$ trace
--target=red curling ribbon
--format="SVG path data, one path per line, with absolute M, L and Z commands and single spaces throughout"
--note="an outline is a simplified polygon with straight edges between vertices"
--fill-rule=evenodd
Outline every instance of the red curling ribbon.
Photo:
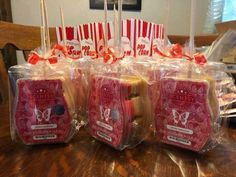
M 93 59 L 99 58 L 98 57 L 98 55 L 96 51 L 89 51 L 89 56 Z
M 64 56 L 73 60 L 76 60 L 82 57 L 78 56 L 80 57 L 73 57 L 69 56 L 68 52 L 68 48 L 59 44 L 55 44 L 52 50 L 52 54 L 55 55 L 56 55 L 56 50 L 57 50 L 61 51 Z
M 192 57 L 187 54 L 183 52 L 183 49 L 181 45 L 179 44 L 175 44 L 170 50 L 170 55 L 167 55 L 163 53 L 158 49 L 156 45 L 154 46 L 153 47 L 153 51 L 159 55 L 163 57 L 172 58 L 180 58 L 184 57 L 188 59 L 186 60 L 193 61 L 193 59 L 195 63 L 200 65 L 204 65 L 207 61 L 205 56 L 203 55 L 205 54 L 197 53 L 192 56 L 194 57 Z
M 170 57 L 166 55 L 158 49 L 156 45 L 154 45 L 153 48 L 154 53 L 155 53 L 163 57 L 168 57 L 168 58 Z
M 125 55 L 124 56 L 124 52 L 122 56 L 118 57 L 115 55 L 115 49 L 111 47 L 109 47 L 106 51 L 105 50 L 103 54 L 104 62 L 107 63 L 108 61 L 112 61 L 112 63 L 110 64 L 112 64 L 119 60 L 123 59 Z
M 178 44 L 174 44 L 172 48 L 170 49 L 170 53 L 172 57 L 181 58 L 183 55 L 183 50 L 181 45 L 177 43 Z
M 50 64 L 54 64 L 58 62 L 58 58 L 54 55 L 51 55 L 51 56 L 47 58 L 43 58 L 42 56 L 35 52 L 33 52 L 29 55 L 28 60 L 28 62 L 31 64 L 35 65 L 36 64 L 40 61 L 49 61 Z
M 174 44 L 172 48 L 170 49 L 170 53 L 172 57 L 176 58 L 180 58 L 184 57 L 188 60 L 192 61 L 192 57 L 188 55 L 188 54 L 183 52 L 183 49 L 181 45 L 177 43 L 178 44 Z
M 61 45 L 57 44 L 55 44 L 53 48 L 52 52 L 55 56 L 56 52 L 56 50 L 57 50 L 61 51 L 64 55 L 68 55 L 68 54 L 67 50 L 68 52 L 67 48 Z
M 187 54 L 183 52 L 183 49 L 181 45 L 177 43 L 178 44 L 174 44 L 171 48 L 169 52 L 170 54 L 171 55 L 167 55 L 160 51 L 157 47 L 158 46 L 153 46 L 153 50 L 155 54 L 156 53 L 161 56 L 163 57 L 172 58 L 172 59 L 176 58 L 180 58 L 184 57 L 191 61 L 192 59 L 192 57 L 191 57 Z
M 205 54 L 197 53 L 195 55 L 194 53 L 194 57 L 193 55 L 195 63 L 200 65 L 204 65 L 207 61 L 205 56 L 203 55 Z

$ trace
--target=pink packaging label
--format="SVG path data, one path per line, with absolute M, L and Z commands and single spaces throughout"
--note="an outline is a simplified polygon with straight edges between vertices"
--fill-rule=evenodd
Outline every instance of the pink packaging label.
M 135 56 L 138 58 L 143 57 L 147 57 L 151 56 L 151 47 L 153 32 L 153 24 L 145 21 L 139 20 L 137 18 L 135 28 L 136 28 L 135 32 L 136 38 Z
M 129 90 L 129 86 L 120 83 L 118 79 L 111 78 L 102 76 L 97 76 L 92 79 L 91 91 L 89 99 L 89 119 L 90 131 L 93 136 L 102 141 L 116 148 L 121 148 L 128 133 L 127 126 L 130 121 L 132 113 L 130 106 L 126 103 L 125 99 L 128 94 Z
M 97 52 L 96 53 L 95 44 L 95 35 L 94 26 L 91 22 L 90 24 L 87 24 L 79 25 L 78 28 L 79 39 L 81 44 L 81 49 L 82 57 L 95 57 Z
M 160 97 L 158 103 L 156 107 L 156 115 L 155 120 L 157 135 L 160 140 L 168 144 L 174 145 L 195 151 L 201 151 L 209 139 L 211 131 L 211 123 L 212 119 L 211 114 L 211 110 L 208 102 L 208 98 L 209 87 L 208 83 L 203 81 L 185 80 L 180 80 L 169 78 L 165 78 L 161 80 Z
M 17 95 L 16 110 L 14 120 L 17 131 L 19 136 L 25 144 L 53 143 L 65 142 L 69 134 L 72 127 L 72 120 L 68 110 L 68 106 L 65 100 L 63 92 L 62 84 L 61 80 L 27 80 L 21 79 L 17 81 Z
M 75 58 L 79 58 L 81 55 L 81 48 L 80 43 L 78 39 L 78 31 L 76 27 L 66 27 L 65 32 L 66 30 L 66 37 L 68 53 L 70 57 Z M 62 28 L 58 27 L 56 29 L 57 38 L 57 42 L 62 45 L 63 45 Z

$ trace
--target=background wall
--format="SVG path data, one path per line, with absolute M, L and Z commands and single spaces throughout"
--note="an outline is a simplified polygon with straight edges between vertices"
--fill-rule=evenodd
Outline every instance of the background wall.
M 75 25 L 80 23 L 84 23 L 98 21 L 103 21 L 103 10 L 89 10 L 89 0 L 47 0 L 48 9 L 49 17 L 49 22 L 51 26 L 55 26 L 60 25 L 59 6 L 62 4 L 65 16 L 66 24 L 71 25 Z M 189 26 L 190 10 L 191 0 L 171 0 L 171 8 L 168 34 L 188 34 L 189 30 Z M 39 4 L 39 0 L 11 0 L 12 5 L 13 21 L 16 23 L 32 25 L 40 25 Z M 142 18 L 142 19 L 157 23 L 164 23 L 165 16 L 166 10 L 166 0 L 142 0 L 142 12 L 124 12 L 123 18 Z M 202 33 L 204 23 L 204 19 L 206 15 L 208 0 L 197 0 L 197 20 L 196 33 Z M 112 20 L 112 13 L 110 10 L 110 17 Z
M 76 25 L 82 23 L 92 22 L 97 21 L 103 21 L 103 10 L 89 10 L 89 0 L 47 0 L 48 12 L 49 18 L 49 22 L 50 26 L 60 26 L 60 21 L 59 10 L 60 4 L 63 8 L 65 17 L 66 25 Z M 169 23 L 169 27 L 168 34 L 188 34 L 189 32 L 190 10 L 191 0 L 171 0 L 171 9 Z M 16 23 L 30 25 L 40 25 L 40 11 L 39 0 L 11 0 L 12 6 L 13 22 Z M 142 19 L 157 23 L 164 23 L 166 11 L 167 0 L 142 0 L 142 10 L 139 12 L 127 12 L 127 11 L 123 13 L 123 18 L 142 18 Z M 204 20 L 207 12 L 207 8 L 208 0 L 197 0 L 197 5 L 196 34 L 203 34 Z M 109 12 L 110 19 L 112 19 L 112 11 Z

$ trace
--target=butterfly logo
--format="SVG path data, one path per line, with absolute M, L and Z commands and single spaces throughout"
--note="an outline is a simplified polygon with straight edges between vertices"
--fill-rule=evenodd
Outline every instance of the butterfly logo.
M 110 117 L 111 111 L 111 109 L 107 108 L 107 109 L 102 107 L 101 105 L 100 108 L 101 119 L 106 121 L 107 123 Z
M 198 90 L 196 86 L 192 86 L 192 90 L 195 94 L 202 95 L 204 92 L 203 88 L 201 86 Z
M 180 121 L 182 125 L 186 125 L 187 122 L 190 114 L 189 112 L 185 112 L 181 114 L 179 114 L 179 112 L 177 110 L 173 109 L 172 111 L 173 117 L 175 124 L 178 124 Z
M 51 108 L 45 109 L 45 110 L 41 112 L 40 110 L 35 107 L 34 112 L 36 116 L 36 118 L 39 122 L 44 121 L 42 120 L 49 121 L 50 119 L 50 117 L 52 109 Z

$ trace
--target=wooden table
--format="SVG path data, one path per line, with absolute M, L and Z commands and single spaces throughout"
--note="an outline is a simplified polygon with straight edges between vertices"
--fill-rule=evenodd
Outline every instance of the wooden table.
M 201 177 L 205 176 L 210 177 L 231 177 L 236 176 L 236 131 L 230 130 L 226 130 L 227 140 L 231 143 L 226 143 L 207 153 L 203 154 L 197 154 L 192 152 L 162 144 L 154 141 L 154 137 L 150 135 L 148 139 L 134 149 L 130 150 L 128 149 L 121 152 L 114 150 L 110 147 L 100 142 L 95 140 L 83 129 L 73 139 L 69 144 L 28 146 L 13 142 L 10 137 L 9 126 L 9 114 L 7 105 L 0 105 L 0 177 L 62 177 L 99 176 L 103 177 L 108 176 L 145 176 L 168 177 Z

